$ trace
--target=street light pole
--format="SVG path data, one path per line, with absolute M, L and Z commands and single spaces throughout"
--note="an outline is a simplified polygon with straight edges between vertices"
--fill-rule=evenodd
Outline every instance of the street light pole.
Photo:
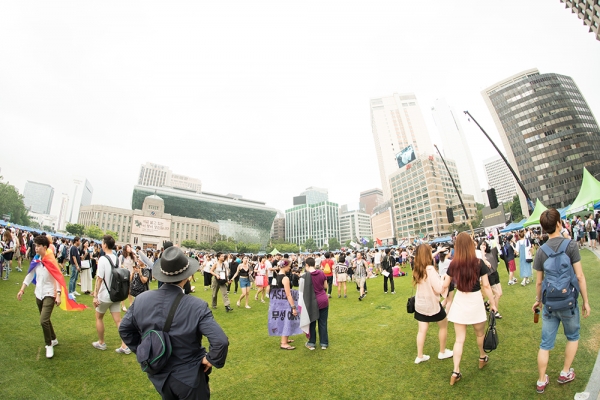
M 529 210 L 531 215 L 533 203 L 528 193 L 523 184 L 510 164 L 506 158 L 499 149 L 487 133 L 469 112 L 470 111 L 463 111 L 467 116 L 475 122 L 475 123 L 494 147 L 505 163 L 509 169 L 520 188 L 524 194 L 527 200 Z

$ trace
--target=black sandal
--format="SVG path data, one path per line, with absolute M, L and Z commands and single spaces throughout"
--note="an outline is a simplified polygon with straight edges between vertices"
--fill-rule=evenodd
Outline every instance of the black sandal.
M 462 378 L 462 374 L 459 372 L 453 372 L 451 376 L 450 385 L 454 385 L 457 382 Z

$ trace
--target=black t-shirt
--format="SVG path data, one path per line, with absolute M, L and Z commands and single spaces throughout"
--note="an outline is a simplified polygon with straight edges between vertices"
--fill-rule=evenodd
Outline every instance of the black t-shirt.
M 69 261 L 70 265 L 75 265 L 73 261 L 73 257 L 75 257 L 77 261 L 77 266 L 81 266 L 81 259 L 78 248 L 77 247 L 73 245 L 74 246 L 71 246 L 69 253 Z
M 479 277 L 486 275 L 489 273 L 489 269 L 482 260 L 479 260 L 480 265 L 479 266 Z M 476 292 L 481 290 L 480 280 L 478 278 L 477 280 L 473 286 L 471 292 Z M 451 263 L 448 269 L 447 274 L 448 276 L 452 277 L 454 272 L 453 268 L 454 262 L 451 262 Z

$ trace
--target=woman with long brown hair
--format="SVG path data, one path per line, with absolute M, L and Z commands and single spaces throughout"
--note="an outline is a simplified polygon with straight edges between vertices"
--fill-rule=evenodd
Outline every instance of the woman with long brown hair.
M 480 355 L 479 360 L 479 369 L 483 368 L 490 361 L 483 349 L 483 344 L 485 331 L 486 311 L 481 291 L 482 288 L 489 300 L 491 310 L 495 313 L 497 308 L 488 278 L 488 268 L 483 261 L 476 257 L 474 241 L 465 231 L 457 236 L 454 247 L 455 253 L 443 284 L 445 290 L 453 280 L 458 288 L 448 315 L 448 320 L 454 323 L 455 335 L 456 339 L 453 350 L 454 364 L 454 370 L 451 376 L 450 384 L 453 385 L 462 378 L 460 367 L 467 325 L 472 325 L 475 331 Z
M 417 357 L 414 362 L 417 364 L 429 360 L 429 356 L 423 354 L 426 335 L 430 322 L 437 322 L 439 329 L 439 338 L 440 350 L 438 354 L 438 359 L 445 359 L 453 356 L 453 352 L 446 349 L 447 329 L 448 322 L 444 308 L 440 305 L 440 295 L 444 292 L 443 283 L 433 265 L 434 263 L 431 247 L 427 244 L 421 244 L 416 248 L 413 275 L 413 285 L 416 286 L 414 318 L 418 321 L 417 348 Z M 446 250 L 440 246 L 435 254 Z

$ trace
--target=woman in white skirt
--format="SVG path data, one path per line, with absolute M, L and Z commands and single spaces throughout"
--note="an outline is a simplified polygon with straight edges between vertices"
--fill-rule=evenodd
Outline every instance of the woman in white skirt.
M 90 294 L 93 289 L 92 286 L 91 263 L 91 254 L 89 251 L 89 241 L 83 238 L 82 249 L 80 252 L 81 262 L 81 289 L 84 294 Z
M 485 323 L 487 319 L 485 307 L 481 291 L 482 287 L 486 295 L 490 300 L 490 308 L 495 313 L 497 309 L 488 278 L 488 268 L 483 261 L 476 257 L 474 242 L 466 232 L 462 232 L 457 236 L 454 248 L 455 252 L 443 284 L 444 289 L 448 288 L 453 280 L 457 289 L 457 291 L 448 314 L 448 320 L 454 323 L 455 335 L 455 342 L 453 350 L 454 370 L 451 376 L 450 384 L 452 385 L 461 379 L 460 365 L 466 334 L 466 325 L 473 325 L 475 332 L 480 355 L 479 360 L 479 368 L 481 369 L 490 361 L 483 349 L 483 344 L 485 332 Z
M 347 287 L 346 283 L 348 280 L 347 269 L 348 271 L 348 263 L 346 262 L 346 258 L 344 253 L 339 255 L 338 261 L 334 268 L 334 272 L 336 277 L 337 286 L 338 298 L 341 298 L 341 294 L 343 291 L 344 298 L 347 298 Z

